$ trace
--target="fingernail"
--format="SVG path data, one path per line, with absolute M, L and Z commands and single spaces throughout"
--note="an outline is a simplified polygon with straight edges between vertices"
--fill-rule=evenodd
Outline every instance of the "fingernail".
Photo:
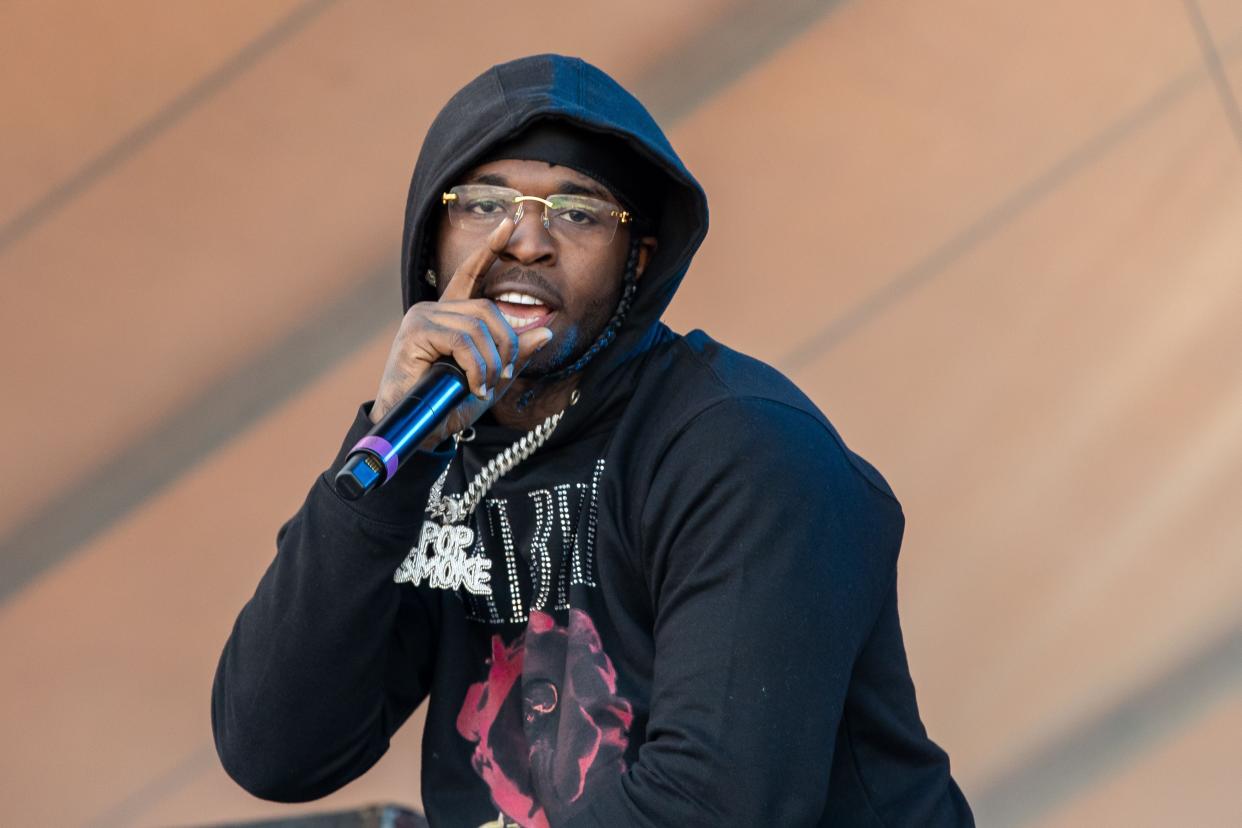
M 477 395 L 480 399 L 486 399 L 489 393 L 488 385 L 484 384 L 480 388 Z
M 514 365 L 511 363 L 506 365 L 502 371 L 501 375 L 502 379 L 506 379 L 507 380 L 512 378 L 514 374 Z
M 540 332 L 542 338 L 537 346 L 537 350 L 542 348 L 550 342 L 554 336 L 552 331 L 547 328 L 542 328 Z

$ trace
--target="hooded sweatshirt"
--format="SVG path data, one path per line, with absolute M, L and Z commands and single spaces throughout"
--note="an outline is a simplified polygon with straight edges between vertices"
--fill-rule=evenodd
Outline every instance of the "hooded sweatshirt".
M 706 197 L 644 107 L 610 77 L 578 59 L 542 54 L 493 67 L 455 95 L 433 123 L 415 167 L 407 205 L 402 264 L 404 305 L 437 299 L 423 280 L 439 197 L 495 145 L 548 118 L 622 139 L 667 178 L 654 253 L 618 335 L 582 372 L 579 399 L 544 446 L 493 485 L 466 525 L 472 533 L 457 550 L 425 513 L 430 497 L 461 492 L 484 465 L 522 435 L 485 418 L 457 449 L 417 454 L 390 482 L 357 502 L 339 498 L 330 481 L 369 426 L 369 404 L 360 405 L 334 462 L 313 484 L 301 509 L 278 531 L 276 556 L 240 615 L 224 648 L 213 689 L 213 729 L 223 766 L 244 788 L 267 800 L 302 801 L 324 796 L 362 774 L 383 755 L 394 732 L 427 700 L 421 780 L 424 806 L 432 826 L 972 825 L 944 752 L 928 739 L 919 716 L 897 616 L 896 561 L 904 524 L 901 507 L 879 472 L 850 450 L 817 407 L 780 373 L 699 333 L 676 335 L 659 321 L 708 228 Z M 463 577 L 466 562 L 489 573 L 483 584 Z

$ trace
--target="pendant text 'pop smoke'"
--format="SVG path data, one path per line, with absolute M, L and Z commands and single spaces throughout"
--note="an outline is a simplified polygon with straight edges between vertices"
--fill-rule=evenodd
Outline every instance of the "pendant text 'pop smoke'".
M 484 556 L 468 556 L 465 552 L 474 539 L 474 531 L 467 526 L 455 525 L 442 526 L 431 521 L 424 521 L 418 541 L 393 575 L 396 583 L 408 582 L 417 587 L 425 578 L 431 588 L 454 590 L 461 588 L 476 595 L 490 595 L 490 559 Z

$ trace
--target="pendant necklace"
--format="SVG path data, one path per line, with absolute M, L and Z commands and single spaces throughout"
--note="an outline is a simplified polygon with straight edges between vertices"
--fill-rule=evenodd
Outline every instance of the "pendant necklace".
M 432 518 L 424 522 L 418 542 L 394 573 L 394 580 L 399 583 L 408 582 L 416 586 L 425 579 L 430 587 L 455 590 L 461 587 L 474 594 L 490 595 L 490 559 L 482 555 L 466 556 L 466 550 L 474 540 L 474 530 L 464 524 L 496 482 L 540 448 L 551 437 L 568 408 L 551 415 L 489 461 L 473 478 L 463 494 L 444 495 L 443 490 L 449 469 L 448 465 L 431 487 L 425 512 Z M 471 427 L 453 435 L 456 445 L 473 440 L 475 430 Z M 580 393 L 575 388 L 571 393 L 569 406 L 576 405 Z

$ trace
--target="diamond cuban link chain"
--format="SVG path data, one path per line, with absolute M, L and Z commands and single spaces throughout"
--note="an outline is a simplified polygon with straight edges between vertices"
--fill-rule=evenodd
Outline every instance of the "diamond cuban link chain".
M 448 471 L 447 466 L 430 490 L 426 512 L 434 519 L 446 525 L 462 523 L 472 514 L 488 491 L 497 481 L 540 448 L 557 428 L 567 409 L 550 415 L 513 444 L 491 459 L 476 475 L 462 495 L 443 495 L 443 487 Z M 570 407 L 578 402 L 579 393 L 575 388 L 570 397 Z M 469 439 L 462 436 L 465 432 L 459 432 L 453 437 L 458 444 Z

